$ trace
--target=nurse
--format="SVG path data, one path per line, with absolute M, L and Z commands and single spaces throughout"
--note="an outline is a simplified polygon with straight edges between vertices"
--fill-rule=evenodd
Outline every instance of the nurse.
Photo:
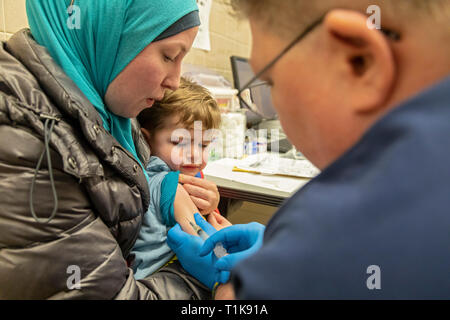
M 259 78 L 270 84 L 274 104 L 283 128 L 291 142 L 322 172 L 281 207 L 265 228 L 259 224 L 235 225 L 216 232 L 205 222 L 197 218 L 197 223 L 212 236 L 205 242 L 185 233 L 177 225 L 169 231 L 169 243 L 186 269 L 202 281 L 215 274 L 216 298 L 263 299 L 450 299 L 450 293 L 450 195 L 450 151 L 448 138 L 450 134 L 450 1 L 408 1 L 323 0 L 319 1 L 233 0 L 234 8 L 249 18 L 253 37 L 251 64 Z M 205 258 L 219 241 L 228 249 L 229 255 L 213 262 Z M 366 13 L 374 4 L 381 18 L 381 29 L 373 28 L 372 19 Z
M 191 47 L 200 23 L 196 0 L 98 0 L 94 1 L 48 0 L 30 0 L 26 3 L 30 29 L 21 30 L 0 47 L 0 299 L 201 299 L 210 297 L 210 291 L 183 270 L 177 262 L 140 281 L 135 280 L 131 268 L 133 257 L 130 252 L 138 235 L 143 214 L 147 211 L 150 196 L 146 177 L 142 168 L 148 161 L 150 150 L 132 119 L 162 97 L 166 89 L 176 89 L 179 85 L 181 62 Z M 218 206 L 219 196 L 216 187 L 192 179 L 192 196 L 200 210 L 210 211 Z

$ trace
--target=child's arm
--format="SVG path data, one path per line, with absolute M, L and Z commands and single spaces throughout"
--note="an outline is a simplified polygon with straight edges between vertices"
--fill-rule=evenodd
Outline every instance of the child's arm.
M 189 223 L 189 221 L 195 223 L 194 214 L 200 211 L 198 209 L 187 192 L 181 184 L 178 184 L 174 202 L 173 207 L 174 205 L 174 215 L 175 219 L 180 225 L 183 230 L 188 233 L 193 235 L 197 235 Z

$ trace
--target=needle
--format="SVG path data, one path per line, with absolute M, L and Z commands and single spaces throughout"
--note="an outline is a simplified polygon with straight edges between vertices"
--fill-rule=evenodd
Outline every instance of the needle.
M 188 219 L 186 218 L 196 233 L 205 241 L 209 238 L 208 234 L 199 226 Z M 217 258 L 219 259 L 224 256 L 228 254 L 226 250 L 223 246 L 221 242 L 217 243 L 213 251 Z

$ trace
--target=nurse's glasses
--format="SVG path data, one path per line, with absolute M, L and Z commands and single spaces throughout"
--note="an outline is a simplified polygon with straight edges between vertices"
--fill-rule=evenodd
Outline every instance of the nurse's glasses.
M 275 110 L 262 110 L 252 102 L 251 93 L 251 89 L 261 86 L 268 85 L 268 82 L 262 81 L 256 82 L 260 77 L 272 67 L 291 49 L 299 42 L 304 38 L 319 25 L 321 24 L 328 13 L 326 13 L 319 18 L 310 25 L 298 36 L 283 50 L 270 62 L 240 89 L 238 93 L 238 97 L 241 103 L 241 105 L 255 113 L 261 117 L 267 119 L 274 118 L 272 117 L 276 114 Z M 389 38 L 394 41 L 399 41 L 401 38 L 400 34 L 394 31 L 381 28 L 379 31 L 383 32 L 383 34 Z

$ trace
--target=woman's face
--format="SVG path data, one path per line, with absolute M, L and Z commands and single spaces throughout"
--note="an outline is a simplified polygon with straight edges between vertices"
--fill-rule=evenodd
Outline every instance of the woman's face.
M 199 28 L 195 27 L 171 37 L 150 44 L 133 60 L 128 65 L 110 84 L 105 95 L 105 101 L 110 111 L 119 116 L 126 118 L 134 118 L 143 110 L 152 106 L 155 100 L 160 100 L 163 98 L 165 89 L 176 90 L 179 85 L 182 60 L 190 49 L 196 36 Z

